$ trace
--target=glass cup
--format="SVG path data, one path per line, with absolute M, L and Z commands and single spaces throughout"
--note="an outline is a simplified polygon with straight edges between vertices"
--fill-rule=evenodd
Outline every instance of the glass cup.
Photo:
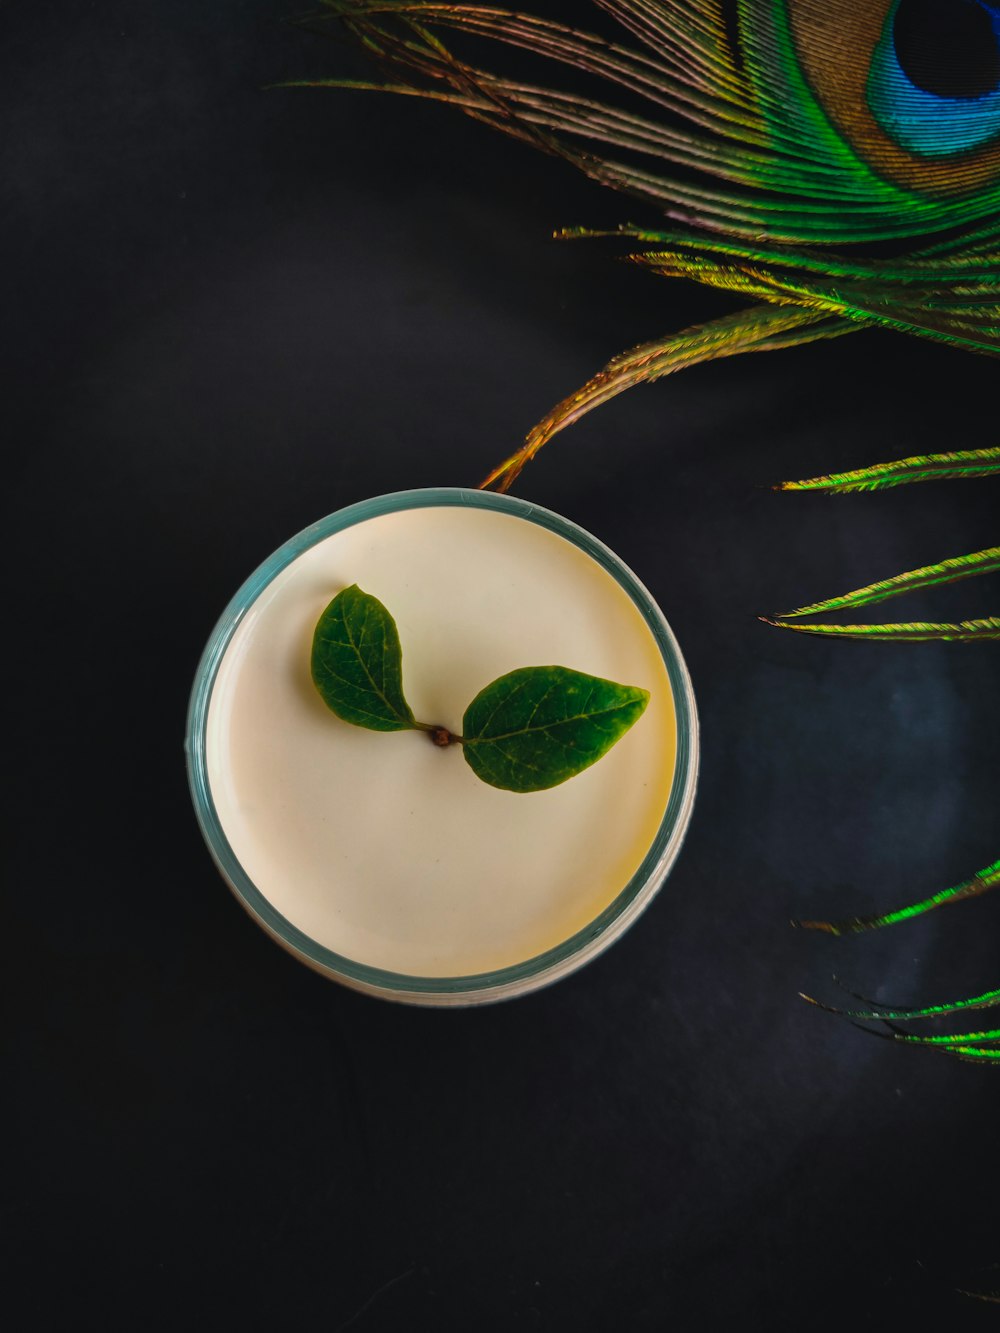
M 211 635 L 197 669 L 188 715 L 186 749 L 189 782 L 198 822 L 215 863 L 238 900 L 264 930 L 293 955 L 322 974 L 355 989 L 392 1000 L 431 1006 L 475 1005 L 526 994 L 574 972 L 602 952 L 632 924 L 660 889 L 680 850 L 692 811 L 698 770 L 698 724 L 692 684 L 673 632 L 650 594 L 623 562 L 596 538 L 563 517 L 521 499 L 475 490 L 440 488 L 395 493 L 354 504 L 310 526 L 284 544 L 251 575 L 229 603 Z M 208 738 L 214 689 L 238 632 L 276 583 L 295 562 L 329 538 L 387 515 L 402 515 L 410 511 L 453 508 L 502 514 L 539 527 L 569 543 L 613 579 L 635 608 L 659 655 L 671 691 L 676 737 L 672 782 L 659 825 L 637 868 L 610 901 L 580 928 L 531 956 L 485 970 L 437 976 L 398 971 L 353 958 L 322 943 L 283 914 L 246 869 L 226 831 L 213 790 Z M 516 801 L 535 801 L 536 795 L 523 795 Z

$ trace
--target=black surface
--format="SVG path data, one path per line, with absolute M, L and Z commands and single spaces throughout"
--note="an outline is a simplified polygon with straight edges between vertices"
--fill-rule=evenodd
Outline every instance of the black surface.
M 269 551 L 310 521 L 369 494 L 425 484 L 473 484 L 550 404 L 621 348 L 731 307 L 722 296 L 628 271 L 599 246 L 551 244 L 554 225 L 621 221 L 639 210 L 445 109 L 331 92 L 264 91 L 270 81 L 350 66 L 350 59 L 282 24 L 281 1 L 8 8 L 3 60 L 4 350 L 8 490 L 6 603 L 16 628 L 5 650 L 14 674 L 4 975 L 14 1020 L 8 1074 L 8 1303 L 21 1288 L 21 1328 L 394 1330 L 904 1328 L 925 1314 L 947 1329 L 987 1327 L 997 1316 L 955 1289 L 1000 1285 L 996 1074 L 872 1039 L 800 1002 L 799 989 L 835 996 L 830 974 L 884 998 L 927 1003 L 996 985 L 1000 894 L 852 943 L 794 933 L 788 918 L 889 906 L 956 881 L 998 855 L 996 646 L 835 644 L 776 633 L 753 618 L 997 540 L 997 484 L 955 483 L 838 500 L 772 494 L 772 480 L 997 439 L 997 363 L 882 333 L 709 367 L 624 397 L 550 445 L 517 490 L 593 530 L 637 570 L 666 610 L 691 665 L 703 721 L 703 777 L 689 841 L 667 887 L 639 924 L 601 960 L 546 993 L 480 1012 L 415 1011 L 352 995 L 297 965 L 256 929 L 216 877 L 188 806 L 181 747 L 187 692 L 203 642 L 230 593 Z M 912 601 L 906 615 L 956 617 L 997 611 L 996 576 Z

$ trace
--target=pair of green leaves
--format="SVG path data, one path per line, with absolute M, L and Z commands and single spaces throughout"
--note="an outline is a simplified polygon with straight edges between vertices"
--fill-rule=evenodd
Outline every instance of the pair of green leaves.
M 465 711 L 461 736 L 444 727 L 416 721 L 403 693 L 401 673 L 402 651 L 394 618 L 379 600 L 353 585 L 336 596 L 321 615 L 314 633 L 311 662 L 312 678 L 324 702 L 341 720 L 376 731 L 421 730 L 439 747 L 460 742 L 466 761 L 481 780 L 495 787 L 516 792 L 540 791 L 563 783 L 601 758 L 641 716 L 649 700 L 649 692 L 558 666 L 523 667 L 498 678 L 477 694 Z

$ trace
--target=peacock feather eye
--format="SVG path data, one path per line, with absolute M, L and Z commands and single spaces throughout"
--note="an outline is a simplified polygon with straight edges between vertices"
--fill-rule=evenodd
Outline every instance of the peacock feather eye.
M 900 0 L 888 16 L 873 56 L 867 87 L 868 104 L 875 118 L 900 147 L 920 157 L 949 159 L 989 143 L 1000 135 L 1000 9 L 975 0 Z
M 914 196 L 914 208 L 925 207 L 929 222 L 934 216 L 933 201 L 962 200 L 979 216 L 997 209 L 996 181 L 1000 178 L 1000 6 L 987 0 L 846 0 L 784 0 L 796 60 L 817 106 L 859 159 L 854 174 L 860 187 L 866 167 L 883 186 L 898 187 Z
M 916 89 L 946 100 L 977 100 L 997 91 L 1000 86 L 1000 10 L 979 0 L 899 0 L 882 36 L 902 76 Z

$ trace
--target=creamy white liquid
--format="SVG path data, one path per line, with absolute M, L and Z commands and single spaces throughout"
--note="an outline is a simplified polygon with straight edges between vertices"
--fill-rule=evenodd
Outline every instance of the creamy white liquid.
M 620 893 L 641 863 L 664 816 L 675 767 L 675 710 L 669 679 L 654 637 L 627 594 L 596 562 L 565 539 L 515 515 L 444 506 L 375 517 L 326 539 L 292 562 L 255 602 L 226 650 L 211 697 L 207 728 L 207 767 L 211 791 L 225 835 L 250 879 L 278 911 L 313 940 L 357 962 L 400 973 L 436 977 L 467 975 L 518 963 L 549 949 L 584 927 Z M 647 711 L 608 755 L 577 777 L 549 791 L 522 795 L 493 789 L 476 778 L 457 745 L 437 750 L 422 732 L 376 733 L 348 725 L 326 709 L 309 677 L 314 624 L 332 597 L 352 582 L 381 599 L 396 620 L 402 642 L 404 692 L 418 719 L 460 731 L 464 708 L 485 684 L 517 666 L 558 664 L 650 690 Z

